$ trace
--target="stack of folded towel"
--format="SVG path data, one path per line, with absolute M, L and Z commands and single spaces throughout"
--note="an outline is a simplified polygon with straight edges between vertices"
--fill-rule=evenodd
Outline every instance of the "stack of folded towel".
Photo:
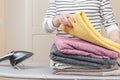
M 116 60 L 118 57 L 118 53 L 104 48 L 102 47 L 91 43 L 80 39 L 74 38 L 69 38 L 61 36 L 55 36 L 54 42 L 55 42 L 52 46 L 50 53 L 51 63 L 51 67 L 52 67 L 55 74 L 60 74 L 61 72 L 65 74 L 66 72 L 70 74 L 76 73 L 74 74 L 80 74 L 80 72 L 92 72 L 109 71 L 114 70 L 118 68 L 117 65 Z
M 81 11 L 73 15 L 74 18 L 76 22 L 75 23 L 73 22 L 69 19 L 69 20 L 73 26 L 73 28 L 70 28 L 65 26 L 61 24 L 60 28 L 64 31 L 68 33 L 69 34 L 76 36 L 76 38 L 67 38 L 69 37 L 59 36 L 60 35 L 55 36 L 54 42 L 55 42 L 52 46 L 50 53 L 50 57 L 51 61 L 50 60 L 50 65 L 53 69 L 53 72 L 56 74 L 72 74 L 89 75 L 103 75 L 102 71 L 103 72 L 108 71 L 112 71 L 118 69 L 118 64 L 117 66 L 118 60 L 118 55 L 120 58 L 120 45 L 107 39 L 103 37 L 94 29 L 89 21 L 85 15 L 85 13 Z
M 114 42 L 106 38 L 105 38 L 99 34 L 100 33 L 96 31 L 90 22 L 89 19 L 88 19 L 83 11 L 80 11 L 74 14 L 73 15 L 73 16 L 75 20 L 75 22 L 74 22 L 69 19 L 69 20 L 71 23 L 73 27 L 74 28 L 70 28 L 61 24 L 60 27 L 61 29 L 67 33 L 75 36 L 79 38 L 90 42 L 98 45 L 111 50 L 118 52 L 119 54 L 118 54 L 120 58 L 120 45 L 120 44 Z

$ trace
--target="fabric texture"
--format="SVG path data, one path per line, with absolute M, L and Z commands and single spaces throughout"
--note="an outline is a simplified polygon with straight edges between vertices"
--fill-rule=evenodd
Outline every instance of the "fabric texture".
M 81 68 L 77 69 L 72 69 L 74 68 L 70 69 L 53 69 L 55 73 L 55 71 L 58 72 L 104 72 L 116 70 L 119 68 L 117 67 L 119 66 L 115 65 L 109 68 L 96 69 L 94 68 L 83 68 L 79 69 Z
M 57 61 L 51 60 L 50 58 L 50 67 L 55 70 L 55 69 L 60 70 L 64 70 L 64 69 L 68 70 L 66 69 L 71 70 L 75 70 L 73 69 L 77 70 L 82 69 L 80 70 L 81 72 L 83 68 L 83 71 L 90 71 L 90 70 L 93 71 L 105 71 L 106 69 L 106 71 L 112 68 L 116 65 L 117 66 L 117 64 L 113 65 L 110 65 L 109 67 L 106 65 L 99 69 L 92 66 L 85 66 L 79 65 L 79 66 L 71 64 L 64 63 Z M 115 68 L 117 69 L 117 67 Z M 93 70 L 91 70 L 91 69 L 92 69 Z
M 109 50 L 100 46 L 94 44 L 81 39 L 75 38 L 70 38 L 63 36 L 61 36 L 57 35 L 56 37 L 55 35 L 54 41 L 57 48 L 60 52 L 67 54 L 76 54 L 80 55 L 93 57 L 98 58 L 110 58 L 117 59 L 118 57 L 118 53 L 114 51 Z
M 74 14 L 76 12 L 80 10 L 83 10 L 86 14 L 92 24 L 96 30 L 100 32 L 101 30 L 101 25 L 103 25 L 104 26 L 106 31 L 107 31 L 107 33 L 111 32 L 113 30 L 119 30 L 118 25 L 117 27 L 116 23 L 113 13 L 112 9 L 110 5 L 110 0 L 50 0 L 49 4 L 48 5 L 48 9 L 47 9 L 45 17 L 43 23 L 43 28 L 44 28 L 46 32 L 52 32 L 56 30 L 57 29 L 57 32 L 62 35 L 61 33 L 63 33 L 62 30 L 55 28 L 53 25 L 51 25 L 53 17 L 57 16 L 55 15 L 60 15 L 61 13 L 65 11 L 66 12 L 71 13 L 69 14 Z M 90 5 L 95 5 L 93 6 Z
M 87 68 L 91 69 L 95 69 L 95 67 L 89 66 L 83 66 L 79 65 L 78 67 L 78 65 L 74 65 L 60 62 L 59 61 L 55 61 L 51 59 L 50 60 L 50 67 L 53 69 L 89 69 Z M 106 67 L 106 66 L 105 65 L 105 67 Z
M 59 74 L 66 75 L 77 75 L 90 76 L 120 76 L 120 67 L 115 66 L 110 69 L 108 70 L 110 71 L 100 71 L 102 72 L 94 71 L 96 72 L 92 71 L 94 72 L 90 71 L 86 72 L 87 71 L 81 71 L 77 70 L 79 71 L 75 70 L 64 70 L 66 69 L 62 70 L 56 70 L 58 69 L 54 70 L 53 71 L 54 74 L 58 74 L 61 75 Z
M 102 68 L 105 64 L 106 65 L 109 67 L 109 65 L 114 65 L 115 64 L 115 60 L 111 59 L 107 58 L 109 59 L 100 59 L 88 57 L 81 56 L 75 55 L 68 55 L 60 53 L 54 43 L 53 45 L 50 52 L 50 58 L 53 60 L 65 63 L 76 65 L 91 66 L 98 68 Z
M 118 52 L 119 54 L 118 54 L 120 58 L 120 46 L 120 45 L 108 39 L 101 36 L 94 28 L 89 21 L 89 19 L 88 19 L 83 11 L 79 11 L 74 14 L 73 15 L 73 16 L 75 20 L 75 22 L 74 22 L 69 19 L 70 23 L 72 24 L 73 28 L 70 28 L 61 24 L 59 28 L 66 32 L 67 33 L 75 36 L 81 39 L 91 42 L 95 44 L 111 50 Z

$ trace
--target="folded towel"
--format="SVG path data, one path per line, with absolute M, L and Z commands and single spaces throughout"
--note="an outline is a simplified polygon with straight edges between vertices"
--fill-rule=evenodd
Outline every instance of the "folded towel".
M 106 38 L 105 38 L 98 33 L 94 28 L 87 18 L 84 12 L 82 11 L 80 11 L 74 14 L 73 15 L 73 16 L 75 20 L 75 22 L 71 21 L 73 20 L 68 19 L 72 25 L 73 27 L 74 28 L 70 28 L 66 26 L 65 27 L 62 23 L 59 28 L 60 28 L 67 33 L 75 36 L 81 39 L 84 39 L 85 40 L 93 43 L 108 49 L 118 52 L 119 54 L 118 54 L 120 58 L 120 46 L 120 45 Z
M 76 70 L 62 69 L 61 71 L 60 69 L 53 69 L 53 72 L 54 74 L 59 74 L 59 75 L 62 74 L 62 75 L 68 75 L 69 74 L 69 75 L 84 75 L 84 76 L 120 76 L 120 67 L 117 66 L 116 65 L 108 69 L 103 69 L 102 70 L 98 72 L 98 71 L 97 71 L 96 70 L 94 71 L 94 69 L 91 70 L 88 70 L 88 71 L 86 70 L 84 71 L 84 69 L 81 70 L 80 68 L 79 70 L 76 69 Z M 87 71 L 87 72 L 86 72 Z
M 88 73 L 87 72 L 89 73 L 90 72 L 104 72 L 116 70 L 118 69 L 118 65 L 113 65 L 112 67 L 108 68 L 97 69 L 93 68 L 83 68 L 75 69 L 71 68 L 67 69 L 57 69 L 57 68 L 52 70 L 54 70 L 54 73 L 57 72 L 55 73 L 60 72 L 82 72 L 80 73 L 84 72 Z
M 98 58 L 111 58 L 115 59 L 118 58 L 118 53 L 114 51 L 109 50 L 100 46 L 96 45 L 81 39 L 75 38 L 70 38 L 62 36 L 57 35 L 56 37 L 55 35 L 54 41 L 57 48 L 60 52 L 67 54 L 76 54 L 80 55 L 93 57 Z
M 51 60 L 50 58 L 50 67 L 53 69 L 61 69 L 59 70 L 66 69 L 78 69 L 76 70 L 82 69 L 80 70 L 81 72 L 83 68 L 83 71 L 90 71 L 91 70 L 92 71 L 108 71 L 108 70 L 118 64 L 108 66 L 106 65 L 101 67 L 103 68 L 99 69 L 92 66 L 86 66 L 78 65 L 80 66 L 70 64 L 64 63 L 57 61 Z M 89 70 L 88 70 L 88 69 L 89 69 Z

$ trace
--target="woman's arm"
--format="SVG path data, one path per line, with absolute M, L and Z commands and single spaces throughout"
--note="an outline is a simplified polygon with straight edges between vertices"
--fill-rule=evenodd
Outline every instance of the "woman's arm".
M 119 29 L 115 20 L 112 9 L 110 3 L 110 1 L 108 0 L 102 0 L 101 5 L 101 12 L 102 22 L 104 26 L 108 36 L 111 40 L 115 42 L 120 43 L 120 34 Z
M 52 32 L 57 29 L 60 25 L 61 24 L 66 25 L 64 26 L 72 27 L 71 23 L 68 21 L 68 17 L 69 18 L 74 21 L 73 16 L 72 18 L 72 14 L 70 14 L 64 11 L 60 14 L 59 15 L 55 14 L 57 13 L 56 6 L 56 2 L 53 0 L 51 0 L 49 4 L 48 9 L 46 13 L 46 15 L 43 22 L 43 27 L 45 30 L 45 31 L 50 33 L 51 32 Z
M 55 28 L 52 22 L 53 17 L 57 16 L 56 15 L 56 4 L 54 0 L 50 0 L 48 6 L 48 10 L 47 8 L 46 14 L 43 21 L 42 25 L 45 31 L 49 33 L 54 32 L 52 31 L 56 30 L 56 26 Z

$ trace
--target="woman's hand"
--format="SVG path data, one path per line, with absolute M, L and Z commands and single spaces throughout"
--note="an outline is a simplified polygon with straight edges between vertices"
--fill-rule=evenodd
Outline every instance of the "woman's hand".
M 73 17 L 71 16 L 73 15 L 66 12 L 63 13 L 61 13 L 61 14 L 54 17 L 52 21 L 53 25 L 53 26 L 57 27 L 61 26 L 59 25 L 62 24 L 69 27 L 72 27 L 71 23 L 68 21 L 68 17 L 69 18 L 74 21 Z
M 115 42 L 120 44 L 120 32 L 117 30 L 112 30 L 114 31 L 110 32 L 109 37 L 111 40 Z

